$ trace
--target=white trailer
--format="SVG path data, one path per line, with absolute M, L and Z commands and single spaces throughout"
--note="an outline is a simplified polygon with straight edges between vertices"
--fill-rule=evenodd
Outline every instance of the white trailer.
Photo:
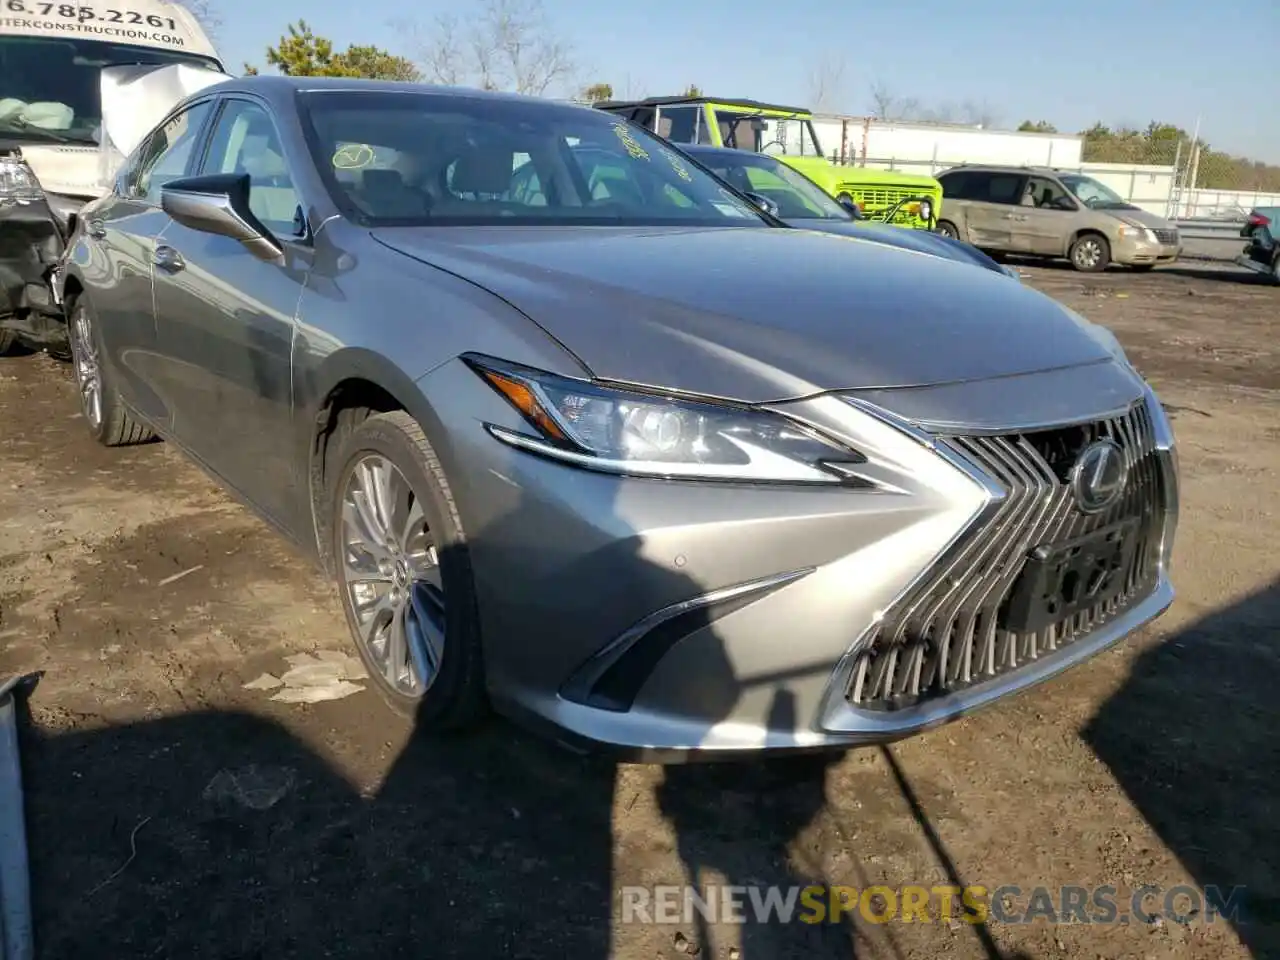
M 819 115 L 813 119 L 819 138 L 830 158 L 838 162 L 932 174 L 963 162 L 1064 167 L 1080 166 L 1084 139 L 1079 135 L 1034 133 L 986 129 L 974 126 L 882 121 L 873 118 Z

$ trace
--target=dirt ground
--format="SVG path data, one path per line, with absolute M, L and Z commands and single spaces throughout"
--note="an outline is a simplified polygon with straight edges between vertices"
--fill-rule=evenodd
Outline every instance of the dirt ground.
M 0 676 L 40 670 L 22 745 L 40 957 L 479 957 L 624 958 L 942 957 L 1227 958 L 1280 956 L 1280 755 L 1274 733 L 1280 722 L 1280 409 L 1280 291 L 1241 273 L 1192 268 L 1086 278 L 1063 269 L 1027 268 L 1027 281 L 1114 330 L 1173 411 L 1183 470 L 1183 509 L 1175 567 L 1178 602 L 1153 628 L 1032 692 L 893 748 L 801 761 L 682 767 L 613 766 L 531 740 L 500 720 L 465 740 L 437 742 L 412 735 L 369 690 L 319 705 L 287 704 L 243 685 L 264 673 L 281 675 L 291 654 L 347 649 L 341 614 L 332 588 L 259 522 L 163 443 L 114 452 L 93 445 L 81 424 L 68 368 L 40 355 L 0 361 Z M 854 913 L 843 924 L 623 923 L 618 889 L 690 882 L 730 884 L 1018 885 L 1003 901 L 1022 911 L 1034 887 L 1113 885 L 1122 916 L 1142 885 L 1245 887 L 1245 910 L 1234 923 L 1209 918 L 1072 924 L 947 921 L 874 924 Z

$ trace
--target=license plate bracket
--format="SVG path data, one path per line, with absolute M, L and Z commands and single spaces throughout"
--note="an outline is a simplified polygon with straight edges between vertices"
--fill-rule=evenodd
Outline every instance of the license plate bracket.
M 1121 593 L 1137 547 L 1137 519 L 1117 523 L 1069 541 L 1038 546 L 1030 552 L 999 618 L 1001 628 L 1017 633 L 1036 632 L 1084 610 L 1111 599 Z

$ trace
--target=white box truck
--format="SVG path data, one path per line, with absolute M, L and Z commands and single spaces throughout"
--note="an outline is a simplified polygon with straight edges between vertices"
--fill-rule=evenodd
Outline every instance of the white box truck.
M 118 164 L 179 99 L 226 77 L 210 39 L 187 9 L 166 0 L 77 0 L 72 4 L 45 0 L 0 0 L 0 355 L 18 345 L 46 349 L 55 355 L 66 354 L 66 329 L 61 309 L 51 294 L 51 277 L 81 206 L 109 190 Z

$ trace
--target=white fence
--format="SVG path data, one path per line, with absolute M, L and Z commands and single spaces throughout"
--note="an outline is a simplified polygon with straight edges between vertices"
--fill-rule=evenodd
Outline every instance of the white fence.
M 1174 217 L 1232 220 L 1243 220 L 1254 207 L 1280 206 L 1280 193 L 1266 193 L 1251 191 L 1233 191 L 1210 189 L 1198 189 L 1189 191 L 1175 203 L 1173 213 Z

